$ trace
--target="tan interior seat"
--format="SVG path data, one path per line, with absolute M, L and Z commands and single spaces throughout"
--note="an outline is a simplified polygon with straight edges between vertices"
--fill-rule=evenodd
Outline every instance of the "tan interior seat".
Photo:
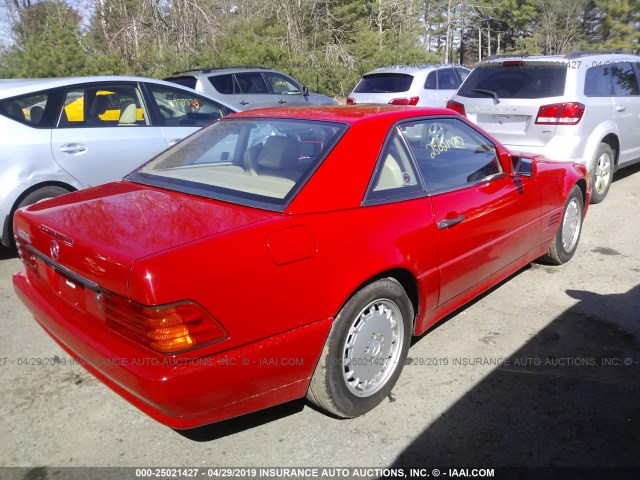
M 295 181 L 299 179 L 302 173 L 298 168 L 298 160 L 300 156 L 300 145 L 298 141 L 289 137 L 279 136 L 270 136 L 256 155 L 247 155 L 245 161 L 248 172 L 255 175 L 267 175 L 291 179 Z
M 122 105 L 120 117 L 118 122 L 118 126 L 129 126 L 136 125 L 137 117 L 137 107 L 135 103 L 130 101 Z
M 384 162 L 377 185 L 374 189 L 375 191 L 401 187 L 404 185 L 402 171 L 398 162 L 392 154 L 388 154 Z

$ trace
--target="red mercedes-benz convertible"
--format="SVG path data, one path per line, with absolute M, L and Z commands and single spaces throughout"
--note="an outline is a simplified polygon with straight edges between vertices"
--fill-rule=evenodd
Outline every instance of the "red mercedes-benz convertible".
M 112 389 L 160 422 L 175 428 L 191 428 L 304 397 L 336 416 L 354 417 L 373 409 L 390 391 L 401 373 L 412 335 L 420 335 L 440 319 L 538 257 L 557 265 L 568 261 L 576 250 L 590 193 L 584 166 L 514 155 L 482 131 L 449 110 L 368 106 L 266 109 L 234 114 L 210 125 L 145 164 L 122 181 L 62 196 L 15 212 L 14 233 L 25 269 L 14 276 L 15 290 L 44 329 L 72 356 Z

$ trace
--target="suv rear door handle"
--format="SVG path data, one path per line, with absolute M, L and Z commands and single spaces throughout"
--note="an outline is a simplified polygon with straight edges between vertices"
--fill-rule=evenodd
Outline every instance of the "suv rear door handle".
M 85 152 L 87 149 L 85 145 L 72 143 L 70 144 L 66 144 L 59 147 L 59 151 L 65 153 L 73 154 Z
M 626 107 L 620 105 L 615 107 L 616 111 L 621 112 L 625 111 L 626 109 Z
M 463 215 L 459 215 L 458 217 L 452 219 L 442 220 L 438 221 L 437 225 L 439 230 L 440 229 L 445 229 L 456 225 L 460 223 L 464 220 L 464 216 Z

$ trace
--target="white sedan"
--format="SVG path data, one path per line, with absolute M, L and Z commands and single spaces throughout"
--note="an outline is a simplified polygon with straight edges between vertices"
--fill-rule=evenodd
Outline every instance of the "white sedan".
M 0 80 L 0 165 L 0 220 L 2 228 L 2 244 L 9 247 L 12 243 L 12 217 L 18 208 L 72 191 L 120 179 L 146 160 L 212 121 L 237 110 L 231 106 L 185 87 L 155 79 L 119 76 Z

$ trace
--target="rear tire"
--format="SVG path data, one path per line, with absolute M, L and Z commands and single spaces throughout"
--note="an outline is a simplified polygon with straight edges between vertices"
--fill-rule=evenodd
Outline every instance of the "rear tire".
M 47 186 L 32 192 L 25 197 L 18 205 L 16 209 L 40 202 L 41 201 L 56 197 L 64 194 L 71 193 L 67 189 L 57 186 Z
M 56 186 L 45 186 L 30 193 L 21 200 L 11 213 L 11 218 L 8 227 L 9 231 L 8 234 L 11 247 L 15 247 L 15 239 L 11 230 L 13 229 L 13 217 L 16 210 L 39 202 L 65 194 L 70 193 L 70 191 L 62 187 Z
M 338 417 L 349 418 L 361 415 L 373 409 L 390 393 L 400 374 L 409 348 L 414 313 L 412 305 L 403 288 L 395 279 L 386 278 L 365 286 L 351 297 L 336 317 L 313 375 L 307 395 L 308 399 L 317 406 Z
M 582 192 L 578 186 L 574 185 L 566 201 L 562 218 L 562 222 L 548 251 L 540 260 L 544 263 L 555 265 L 560 265 L 566 263 L 573 257 L 578 245 L 581 231 L 583 216 L 583 201 Z
M 612 182 L 614 167 L 614 153 L 611 147 L 605 143 L 601 143 L 598 148 L 595 157 L 594 165 L 590 174 L 590 182 L 592 187 L 591 204 L 596 204 L 602 202 L 607 195 Z

